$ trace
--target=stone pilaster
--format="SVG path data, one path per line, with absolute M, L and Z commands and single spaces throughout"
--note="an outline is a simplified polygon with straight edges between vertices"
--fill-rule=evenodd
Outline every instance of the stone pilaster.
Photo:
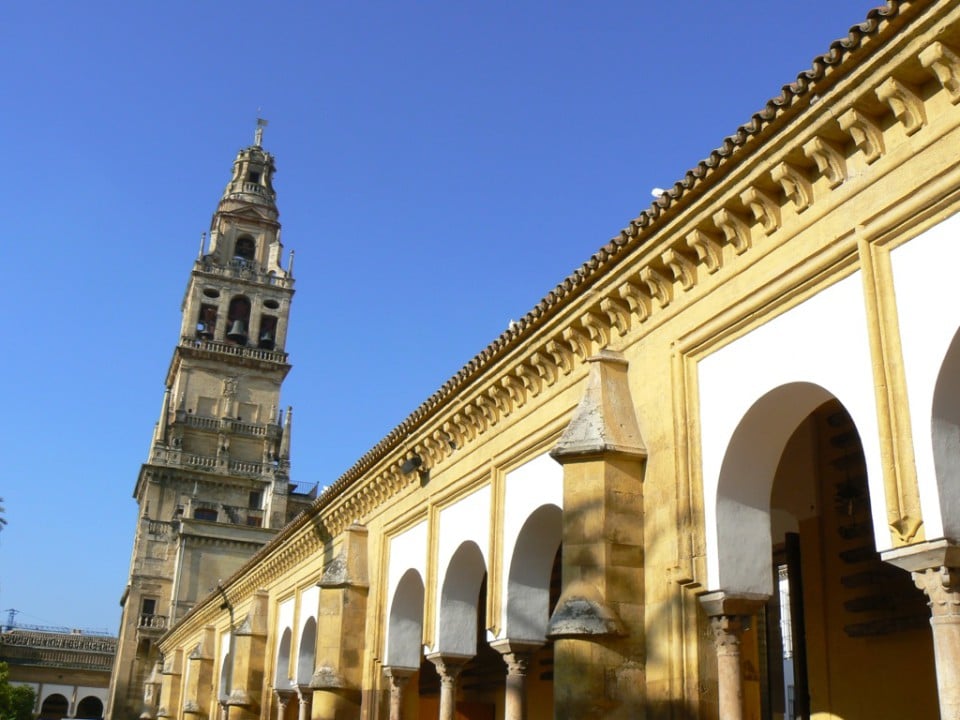
M 741 667 L 740 639 L 746 623 L 760 608 L 767 599 L 765 596 L 745 595 L 735 595 L 717 591 L 701 596 L 700 601 L 710 619 L 710 626 L 714 636 L 714 644 L 718 665 L 718 675 L 719 717 L 723 720 L 743 720 L 743 687 Z
M 438 720 L 455 720 L 455 712 L 458 678 L 464 667 L 471 658 L 467 656 L 463 656 L 437 653 L 426 657 L 436 666 L 441 682 L 440 706 Z
M 402 720 L 402 711 L 406 687 L 410 679 L 418 670 L 412 668 L 390 667 L 384 667 L 384 673 L 389 680 L 390 697 L 389 714 L 389 720 Z
M 160 701 L 156 714 L 157 718 L 175 718 L 179 716 L 178 709 L 180 698 L 182 667 L 182 651 L 176 650 L 165 658 L 161 675 Z
M 368 589 L 367 548 L 367 528 L 354 523 L 343 531 L 340 552 L 326 567 L 318 584 L 320 588 L 320 602 L 317 632 L 318 641 L 316 667 L 309 686 L 316 692 L 314 699 L 314 716 L 319 720 L 338 717 L 356 717 L 360 710 L 360 691 L 364 653 L 365 627 Z
M 502 654 L 505 663 L 507 667 L 507 674 L 505 687 L 504 720 L 526 720 L 526 679 L 529 667 L 535 652 L 541 647 L 543 643 L 529 643 L 513 641 L 507 639 L 490 643 L 492 647 Z
M 229 720 L 254 720 L 260 717 L 260 706 L 264 681 L 264 661 L 266 649 L 268 595 L 266 591 L 259 590 L 254 593 L 247 616 L 234 631 L 234 646 L 235 656 L 230 659 L 233 664 L 231 677 L 232 685 L 231 692 L 225 703 L 230 706 Z
M 643 475 L 647 453 L 639 429 L 630 392 L 626 362 L 620 354 L 605 349 L 591 359 L 584 395 L 561 439 L 551 453 L 564 469 L 562 559 L 562 592 L 548 627 L 548 636 L 556 640 L 554 648 L 554 685 L 555 717 L 559 720 L 625 720 L 646 714 L 643 560 Z

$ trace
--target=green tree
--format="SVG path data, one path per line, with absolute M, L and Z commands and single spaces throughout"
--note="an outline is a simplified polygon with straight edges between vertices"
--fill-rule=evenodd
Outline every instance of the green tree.
M 19 685 L 12 685 L 9 681 L 9 671 L 7 663 L 0 662 L 0 720 L 31 720 L 35 701 L 35 693 L 31 687 Z

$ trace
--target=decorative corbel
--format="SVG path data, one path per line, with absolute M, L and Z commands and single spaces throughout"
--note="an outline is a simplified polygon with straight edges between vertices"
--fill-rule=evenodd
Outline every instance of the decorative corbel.
M 532 355 L 530 359 L 531 364 L 548 387 L 554 384 L 557 379 L 557 374 L 556 367 L 550 359 L 540 351 L 536 351 Z
M 476 436 L 476 428 L 468 417 L 465 417 L 465 412 L 457 411 L 452 418 L 452 422 L 459 428 L 461 437 L 471 442 Z
M 651 310 L 649 297 L 636 285 L 628 281 L 621 284 L 618 288 L 618 293 L 622 299 L 626 301 L 632 313 L 637 316 L 638 322 L 642 323 L 649 318 Z
M 763 227 L 765 234 L 770 235 L 780 227 L 780 208 L 778 203 L 766 193 L 755 187 L 750 187 L 741 193 L 740 198 L 745 205 L 749 207 L 755 218 Z
M 775 182 L 779 183 L 785 195 L 792 203 L 797 213 L 802 213 L 812 204 L 813 198 L 812 185 L 803 170 L 787 162 L 782 162 L 771 169 L 771 179 Z
M 935 41 L 921 51 L 918 56 L 922 65 L 932 71 L 948 94 L 953 105 L 960 102 L 960 57 L 949 48 L 942 43 Z
M 878 125 L 868 116 L 855 108 L 851 108 L 838 117 L 838 124 L 843 131 L 849 134 L 857 148 L 863 152 L 866 161 L 869 165 L 879 158 L 884 151 L 884 145 L 882 131 Z
M 642 268 L 639 273 L 639 277 L 645 284 L 649 290 L 651 296 L 656 299 L 661 308 L 667 307 L 672 300 L 673 291 L 672 282 L 665 277 L 659 272 L 651 267 L 647 266 Z
M 500 420 L 500 415 L 496 404 L 489 396 L 480 394 L 474 401 L 475 405 L 480 409 L 487 422 L 488 427 L 494 425 Z
M 606 315 L 609 320 L 611 325 L 617 329 L 618 333 L 621 337 L 626 335 L 629 331 L 630 319 L 630 311 L 628 306 L 621 300 L 611 297 L 604 297 L 600 303 L 600 309 Z
M 500 379 L 500 384 L 507 392 L 514 408 L 521 407 L 525 402 L 525 388 L 523 383 L 516 376 L 510 375 L 506 375 Z
M 516 370 L 515 374 L 522 382 L 526 390 L 532 397 L 536 397 L 542 391 L 543 383 L 539 373 L 533 365 L 532 362 L 528 363 L 520 363 Z
M 846 178 L 846 163 L 842 152 L 830 142 L 820 137 L 813 137 L 802 146 L 805 156 L 813 160 L 816 164 L 820 173 L 826 178 L 831 189 L 835 188 L 844 182 Z
M 569 374 L 573 368 L 573 354 L 568 346 L 555 340 L 549 340 L 545 346 L 545 351 L 550 355 L 554 362 L 564 375 Z
M 661 255 L 661 259 L 667 267 L 671 270 L 674 280 L 679 282 L 684 291 L 689 291 L 696 283 L 696 266 L 694 262 L 682 252 L 672 248 L 667 250 Z
M 894 115 L 903 124 L 906 135 L 912 135 L 923 127 L 926 123 L 926 119 L 923 100 L 903 82 L 891 76 L 877 87 L 876 94 L 879 99 L 889 105 Z
M 461 447 L 465 445 L 467 440 L 467 436 L 460 425 L 452 421 L 447 421 L 442 425 L 442 430 L 451 440 L 457 447 Z
M 578 327 L 572 325 L 563 329 L 561 334 L 563 339 L 567 342 L 576 356 L 583 362 L 594 353 L 589 336 L 581 331 Z
M 482 409 L 477 404 L 471 403 L 463 406 L 463 412 L 472 427 L 476 429 L 476 434 L 481 434 L 487 430 L 488 426 L 488 419 Z
M 717 240 L 707 233 L 699 229 L 694 229 L 685 236 L 686 244 L 696 252 L 699 262 L 705 266 L 708 273 L 713 274 L 722 266 L 722 253 L 720 244 Z
M 509 393 L 500 385 L 494 384 L 487 388 L 486 393 L 495 407 L 500 417 L 508 415 L 513 411 L 513 405 Z
M 580 322 L 587 331 L 591 339 L 596 343 L 599 348 L 603 348 L 609 345 L 610 336 L 608 322 L 595 313 L 588 311 L 583 314 L 580 318 Z
M 746 222 L 737 214 L 725 208 L 721 208 L 713 214 L 712 220 L 715 225 L 723 234 L 727 243 L 731 245 L 737 255 L 741 255 L 751 248 L 750 229 Z

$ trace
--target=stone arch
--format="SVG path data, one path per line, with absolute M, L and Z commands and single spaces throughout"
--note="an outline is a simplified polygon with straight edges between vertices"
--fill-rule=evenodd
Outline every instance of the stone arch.
M 414 569 L 408 569 L 400 579 L 390 605 L 387 636 L 386 665 L 393 668 L 418 668 L 421 663 L 423 613 L 425 594 L 424 584 L 419 572 Z
M 305 686 L 309 684 L 315 670 L 316 659 L 317 629 L 316 619 L 312 616 L 307 619 L 302 628 L 298 650 L 296 680 L 298 685 Z
M 77 706 L 75 717 L 85 719 L 95 719 L 102 718 L 104 709 L 103 703 L 97 696 L 89 695 L 81 699 Z
M 770 498 L 777 467 L 787 442 L 798 425 L 816 408 L 835 396 L 822 387 L 808 382 L 796 382 L 780 386 L 768 392 L 754 403 L 739 422 L 729 442 L 722 462 L 717 490 L 716 521 L 719 588 L 729 593 L 771 595 L 773 591 L 772 562 L 769 551 L 771 543 L 771 521 Z
M 277 652 L 274 680 L 274 688 L 279 689 L 283 689 L 288 687 L 290 683 L 290 664 L 291 656 L 292 630 L 288 627 L 283 631 Z
M 38 718 L 38 720 L 59 720 L 67 715 L 69 710 L 69 703 L 67 698 L 61 693 L 52 693 L 43 700 Z
M 562 510 L 553 503 L 540 506 L 529 515 L 518 535 L 508 570 L 505 635 L 510 640 L 541 642 L 545 639 L 550 610 L 549 604 L 551 574 L 555 557 L 562 538 Z
M 472 541 L 465 541 L 459 546 L 450 559 L 443 582 L 440 598 L 437 646 L 437 653 L 472 657 L 477 651 L 476 630 L 479 610 L 478 601 L 481 585 L 486 575 L 486 566 L 483 555 L 478 545 Z
M 932 407 L 931 434 L 935 473 L 942 520 L 944 538 L 960 538 L 960 330 L 954 336 L 946 352 L 935 383 Z

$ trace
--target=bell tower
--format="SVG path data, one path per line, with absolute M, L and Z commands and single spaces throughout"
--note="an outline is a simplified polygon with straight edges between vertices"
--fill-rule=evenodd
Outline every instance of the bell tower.
M 156 639 L 250 557 L 316 497 L 316 485 L 305 487 L 290 482 L 291 409 L 280 411 L 280 387 L 291 367 L 285 349 L 293 287 L 293 252 L 284 267 L 274 183 L 274 157 L 262 148 L 264 121 L 258 120 L 254 144 L 239 151 L 234 161 L 232 174 L 213 216 L 208 236 L 205 232 L 187 284 L 178 339 L 166 377 L 162 403 L 146 463 L 141 468 L 133 493 L 139 509 L 128 582 L 121 598 L 122 618 L 106 716 L 115 720 L 142 718 L 144 684 L 157 663 Z

